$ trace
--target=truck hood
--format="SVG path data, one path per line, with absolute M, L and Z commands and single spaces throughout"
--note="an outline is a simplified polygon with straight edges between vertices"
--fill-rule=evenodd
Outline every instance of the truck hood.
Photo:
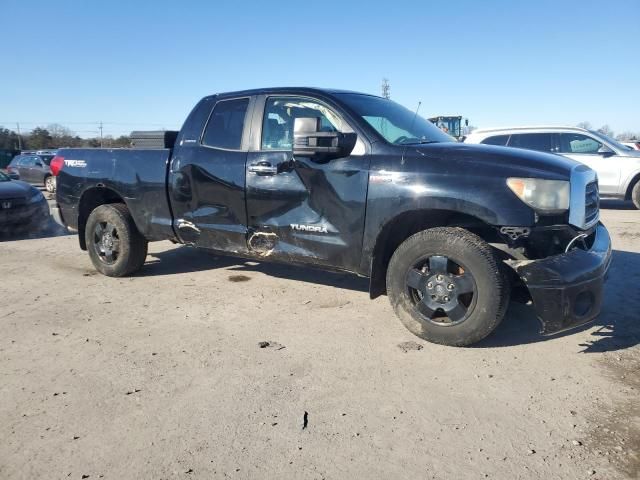
M 24 198 L 28 197 L 32 194 L 32 190 L 36 190 L 29 184 L 21 181 L 12 180 L 0 182 L 0 199 L 20 198 Z
M 483 175 L 489 175 L 502 178 L 513 176 L 541 178 L 560 180 L 569 180 L 571 176 L 571 170 L 580 163 L 568 158 L 558 155 L 522 149 L 476 144 L 455 143 L 438 143 L 410 146 L 405 149 L 404 158 L 420 158 L 438 165 L 448 173 L 468 175 L 481 171 Z

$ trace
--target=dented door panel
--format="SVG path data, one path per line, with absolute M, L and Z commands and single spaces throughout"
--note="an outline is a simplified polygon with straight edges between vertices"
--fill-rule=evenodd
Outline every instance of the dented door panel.
M 249 152 L 248 167 L 263 161 L 277 167 L 278 173 L 271 175 L 263 175 L 247 171 L 247 210 L 251 234 L 269 234 L 270 240 L 264 247 L 266 253 L 258 251 L 251 241 L 250 248 L 256 253 L 294 261 L 314 263 L 353 271 L 358 267 L 364 227 L 366 198 L 368 179 L 368 156 L 352 156 L 323 163 L 316 163 L 304 158 L 293 158 L 291 152 Z

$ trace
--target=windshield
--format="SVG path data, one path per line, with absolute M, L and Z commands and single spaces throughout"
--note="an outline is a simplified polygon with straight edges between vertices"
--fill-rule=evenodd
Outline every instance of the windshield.
M 8 181 L 11 179 L 7 175 L 0 171 L 0 182 Z
M 449 142 L 455 142 L 454 138 L 446 134 L 430 122 L 404 107 L 390 100 L 379 97 L 361 94 L 338 94 L 341 100 L 346 104 L 368 123 L 388 142 L 397 145 Z
M 632 150 L 632 149 L 613 139 L 597 131 L 590 130 L 591 133 L 602 140 L 606 141 L 617 149 L 624 151 Z
M 52 155 L 42 155 L 40 156 L 43 161 L 45 165 L 50 165 L 51 161 L 52 160 L 54 156 Z

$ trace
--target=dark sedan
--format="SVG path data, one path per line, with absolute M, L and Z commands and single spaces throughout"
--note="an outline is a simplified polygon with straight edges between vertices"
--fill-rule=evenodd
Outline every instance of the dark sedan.
M 0 171 L 0 235 L 13 235 L 39 229 L 48 222 L 50 216 L 48 204 L 42 193 L 36 188 L 22 181 L 13 180 L 7 175 Z
M 55 192 L 55 178 L 52 174 L 50 167 L 50 163 L 54 155 L 47 153 L 38 152 L 23 154 L 16 156 L 7 167 L 7 171 L 10 176 L 18 175 L 19 179 L 33 184 L 44 185 L 47 191 L 51 193 Z

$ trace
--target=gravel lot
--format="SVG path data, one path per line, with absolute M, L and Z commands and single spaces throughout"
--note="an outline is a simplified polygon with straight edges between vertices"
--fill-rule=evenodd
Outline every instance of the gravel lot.
M 537 321 L 528 307 L 514 304 L 498 331 L 477 348 L 456 349 L 427 344 L 408 333 L 394 315 L 385 297 L 370 302 L 365 279 L 292 267 L 223 258 L 165 242 L 152 244 L 145 268 L 134 278 L 112 279 L 96 274 L 74 235 L 0 242 L 0 276 L 3 286 L 0 325 L 0 478 L 113 478 L 230 478 L 363 479 L 416 478 L 436 479 L 639 478 L 640 474 L 640 346 L 640 212 L 622 203 L 606 203 L 601 216 L 613 235 L 615 252 L 603 313 L 594 326 L 548 339 L 537 335 Z

